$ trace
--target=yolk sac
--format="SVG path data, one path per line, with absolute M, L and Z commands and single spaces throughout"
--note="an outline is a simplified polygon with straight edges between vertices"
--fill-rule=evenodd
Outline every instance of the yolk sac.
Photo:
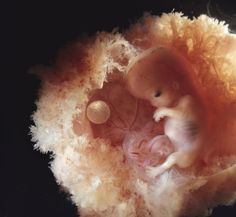
M 110 109 L 108 105 L 103 101 L 99 100 L 98 100 L 91 103 L 87 106 L 87 117 L 89 120 L 90 121 L 95 124 L 102 124 L 106 122 L 109 119 L 110 115 Z

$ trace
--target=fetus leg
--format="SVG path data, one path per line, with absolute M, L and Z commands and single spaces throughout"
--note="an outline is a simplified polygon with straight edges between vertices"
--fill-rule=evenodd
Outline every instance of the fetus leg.
M 163 135 L 159 135 L 157 136 L 156 136 L 147 143 L 146 146 L 147 152 L 146 150 L 145 160 L 143 164 L 144 167 L 149 166 L 154 166 L 162 164 L 170 154 L 174 152 L 174 148 L 171 142 L 168 137 L 169 136 Z
M 172 153 L 173 153 L 174 149 L 172 144 L 167 135 L 160 135 L 156 136 L 149 141 L 148 142 L 149 138 L 140 138 L 139 134 L 134 132 L 131 132 L 125 139 L 123 145 L 123 149 L 125 153 L 129 160 L 145 167 L 147 166 L 160 164 L 162 162 Z
M 147 167 L 146 171 L 149 178 L 154 178 L 159 175 L 160 175 L 175 165 L 176 165 L 180 168 L 186 168 L 192 165 L 192 164 L 195 159 L 194 155 L 190 153 L 186 152 L 179 152 L 179 151 L 171 154 L 162 165 L 155 167 Z
M 164 135 L 159 135 L 155 137 L 150 141 L 148 142 L 147 146 L 151 153 L 156 154 L 158 154 L 164 157 L 166 157 L 171 154 L 170 153 L 174 151 L 173 146 L 168 136 Z

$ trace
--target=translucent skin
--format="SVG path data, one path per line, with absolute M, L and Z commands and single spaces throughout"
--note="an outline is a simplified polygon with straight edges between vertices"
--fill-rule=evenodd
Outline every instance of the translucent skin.
M 191 74 L 190 70 L 194 70 L 187 64 L 187 61 L 183 58 L 174 50 L 166 48 L 158 48 L 150 51 L 146 51 L 146 55 L 143 55 L 141 59 L 137 61 L 129 68 L 128 75 L 128 86 L 130 91 L 135 97 L 147 100 L 155 107 L 157 107 L 153 117 L 157 123 L 163 118 L 165 118 L 164 133 L 174 146 L 175 151 L 167 157 L 166 161 L 159 166 L 153 167 L 147 167 L 147 175 L 153 178 L 161 174 L 173 166 L 176 165 L 181 168 L 186 168 L 191 166 L 195 161 L 199 153 L 202 137 L 202 127 L 203 123 L 201 120 L 200 104 L 198 104 L 197 94 L 185 75 Z

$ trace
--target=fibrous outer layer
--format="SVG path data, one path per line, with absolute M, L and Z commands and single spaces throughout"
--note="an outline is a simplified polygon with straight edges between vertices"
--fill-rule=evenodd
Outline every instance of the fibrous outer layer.
M 159 17 L 146 15 L 137 23 L 121 34 L 116 32 L 110 34 L 103 32 L 98 33 L 95 38 L 88 38 L 69 45 L 59 53 L 55 66 L 47 67 L 38 67 L 34 70 L 40 76 L 42 83 L 37 103 L 37 111 L 32 115 L 35 125 L 31 127 L 32 136 L 35 143 L 35 147 L 44 153 L 50 152 L 53 157 L 51 168 L 59 185 L 65 189 L 78 209 L 80 216 L 125 217 L 145 217 L 149 216 L 162 217 L 193 216 L 204 216 L 209 214 L 211 209 L 218 205 L 228 205 L 233 204 L 236 198 L 236 60 L 236 36 L 229 32 L 228 26 L 203 14 L 197 18 L 189 19 L 180 13 L 168 13 Z M 138 102 L 125 88 L 126 69 L 131 60 L 145 50 L 156 46 L 165 46 L 174 48 L 186 58 L 194 68 L 193 80 L 207 104 L 209 123 L 212 129 L 202 151 L 202 161 L 189 169 L 181 170 L 175 167 L 154 180 L 150 181 L 142 178 L 142 176 L 126 158 L 122 145 L 126 134 L 132 132 L 139 137 L 148 139 L 154 136 L 158 129 L 152 119 L 153 108 L 144 101 Z M 97 99 L 109 102 L 111 111 L 110 124 L 93 125 L 86 118 L 85 111 L 88 103 Z

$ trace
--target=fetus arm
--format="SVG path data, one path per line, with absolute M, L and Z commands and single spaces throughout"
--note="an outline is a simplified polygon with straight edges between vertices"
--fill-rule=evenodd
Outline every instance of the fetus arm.
M 182 97 L 181 97 L 177 106 L 173 108 L 165 107 L 159 107 L 154 113 L 153 117 L 156 122 L 161 121 L 159 120 L 165 117 L 166 117 L 183 120 L 187 118 L 185 117 L 188 112 L 188 115 L 192 116 L 193 111 L 190 110 L 190 106 L 193 100 L 191 96 L 187 95 Z
M 154 113 L 153 117 L 156 122 L 159 122 L 162 118 L 167 117 L 173 118 L 177 118 L 181 116 L 181 112 L 176 109 L 173 108 L 161 107 L 157 109 Z

